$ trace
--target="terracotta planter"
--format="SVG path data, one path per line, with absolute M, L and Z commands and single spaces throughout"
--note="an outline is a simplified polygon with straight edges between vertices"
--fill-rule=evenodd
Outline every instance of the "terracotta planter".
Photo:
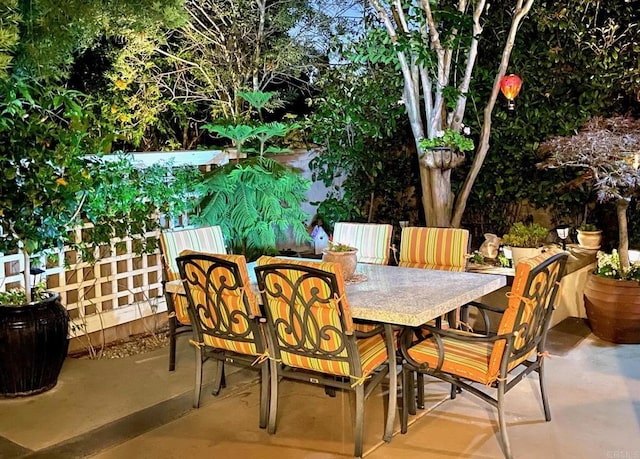
M 625 281 L 606 278 L 589 273 L 584 290 L 584 299 L 586 312 L 590 327 L 595 335 L 604 340 L 616 343 L 640 343 L 640 283 L 633 281 Z
M 601 247 L 602 232 L 601 230 L 593 231 L 587 231 L 577 230 L 577 236 L 578 242 L 580 246 L 586 249 L 593 250 L 597 250 Z
M 322 261 L 335 262 L 340 265 L 344 280 L 350 279 L 353 275 L 357 266 L 357 249 L 353 249 L 352 251 L 340 252 L 332 251 L 325 249 L 323 253 Z

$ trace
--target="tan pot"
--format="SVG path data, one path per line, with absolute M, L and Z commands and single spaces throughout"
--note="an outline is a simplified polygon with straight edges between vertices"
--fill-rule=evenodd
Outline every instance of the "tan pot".
M 434 147 L 426 149 L 423 153 L 423 156 L 421 160 L 428 168 L 443 169 L 451 169 L 456 167 L 464 161 L 465 157 L 464 152 L 447 147 Z
M 520 260 L 523 260 L 528 258 L 532 258 L 542 253 L 542 247 L 536 248 L 512 247 L 511 246 L 513 265 L 514 269 Z
M 352 251 L 342 252 L 337 252 L 324 249 L 322 259 L 323 261 L 339 263 L 344 280 L 350 279 L 353 275 L 357 266 L 357 249 L 353 249 Z
M 586 312 L 590 327 L 595 335 L 604 340 L 616 343 L 640 343 L 640 283 L 633 281 L 626 281 L 607 278 L 589 273 L 584 290 L 584 300 Z
M 601 247 L 602 232 L 601 230 L 593 231 L 587 231 L 577 230 L 577 236 L 578 242 L 580 246 L 586 249 L 593 250 L 597 250 Z

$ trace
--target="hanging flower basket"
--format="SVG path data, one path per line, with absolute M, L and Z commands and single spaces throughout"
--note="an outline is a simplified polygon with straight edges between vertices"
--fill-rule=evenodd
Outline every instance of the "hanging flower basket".
M 451 169 L 456 167 L 464 161 L 465 157 L 464 152 L 448 147 L 432 147 L 424 149 L 424 153 L 421 160 L 428 168 L 443 169 Z

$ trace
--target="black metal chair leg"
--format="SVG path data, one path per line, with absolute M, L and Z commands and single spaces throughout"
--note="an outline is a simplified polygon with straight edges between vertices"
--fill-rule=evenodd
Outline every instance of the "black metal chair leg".
M 217 396 L 224 385 L 224 361 L 219 359 L 216 363 L 216 369 L 214 378 L 212 395 Z
M 504 410 L 504 399 L 505 397 L 504 382 L 501 381 L 498 386 L 497 401 L 497 405 L 499 421 L 500 436 L 501 436 L 503 452 L 505 459 L 513 459 L 510 443 L 508 436 L 506 428 L 506 422 Z
M 425 407 L 425 402 L 424 379 L 424 374 L 417 372 L 417 409 L 423 410 Z
M 260 395 L 260 417 L 259 426 L 263 429 L 267 427 L 268 419 L 268 414 L 270 397 L 269 386 L 270 382 L 269 377 L 269 362 L 270 361 L 266 360 L 261 364 L 260 377 L 261 390 Z
M 551 416 L 550 409 L 548 401 L 546 388 L 544 380 L 544 372 L 543 361 L 540 361 L 539 368 L 538 367 L 539 382 L 545 417 L 545 419 L 547 422 L 551 421 Z
M 169 319 L 169 346 L 170 344 L 169 352 L 170 356 L 169 357 L 170 361 L 169 362 L 169 371 L 175 371 L 176 349 L 176 336 L 177 320 L 174 316 Z
M 200 398 L 202 382 L 203 366 L 203 359 L 202 350 L 196 347 L 196 352 L 195 350 L 196 358 L 195 379 L 194 398 L 193 407 L 198 409 L 200 402 Z
M 404 434 L 407 432 L 408 422 L 409 408 L 410 400 L 414 398 L 413 388 L 410 382 L 414 377 L 413 372 L 403 366 L 402 373 L 402 398 L 401 421 L 401 433 Z

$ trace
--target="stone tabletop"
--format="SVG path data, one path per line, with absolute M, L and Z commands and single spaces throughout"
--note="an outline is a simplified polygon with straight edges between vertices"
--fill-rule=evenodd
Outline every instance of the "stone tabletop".
M 506 277 L 502 275 L 481 274 L 462 272 L 454 272 L 390 266 L 359 264 L 355 272 L 365 274 L 367 281 L 346 285 L 347 298 L 354 318 L 410 326 L 418 326 L 443 315 L 468 302 L 506 286 Z
M 506 277 L 502 275 L 441 271 L 403 267 L 363 264 L 359 263 L 355 272 L 367 277 L 365 281 L 345 284 L 346 294 L 353 318 L 409 326 L 418 326 L 443 315 L 468 302 L 506 286 Z M 252 282 L 255 286 L 254 263 L 249 263 L 249 270 Z

